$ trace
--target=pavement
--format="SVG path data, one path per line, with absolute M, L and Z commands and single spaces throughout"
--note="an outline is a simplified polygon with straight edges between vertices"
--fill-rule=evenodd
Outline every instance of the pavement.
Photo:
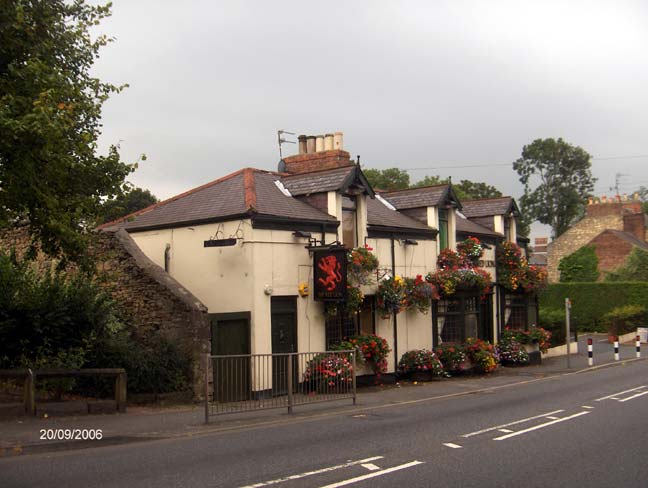
M 523 367 L 501 368 L 489 375 L 458 377 L 425 383 L 400 382 L 394 385 L 358 389 L 357 403 L 354 407 L 349 399 L 328 403 L 322 403 L 295 407 L 294 414 L 288 414 L 285 409 L 263 410 L 210 417 L 210 424 L 205 424 L 203 404 L 173 407 L 147 407 L 129 406 L 127 413 L 56 417 L 23 417 L 0 421 L 0 457 L 96 447 L 154 440 L 207 435 L 214 432 L 260 428 L 292 422 L 296 419 L 307 420 L 356 412 L 361 413 L 397 405 L 464 396 L 486 391 L 510 388 L 564 374 L 585 374 L 596 369 L 619 366 L 634 361 L 643 361 L 648 355 L 648 349 L 640 360 L 636 358 L 634 341 L 620 345 L 620 361 L 614 361 L 613 346 L 606 343 L 606 335 L 579 336 L 579 353 L 570 355 L 568 368 L 566 356 L 544 358 L 541 365 Z M 101 430 L 101 440 L 46 440 L 47 430 Z M 593 338 L 595 367 L 588 367 L 586 342 L 589 337 Z

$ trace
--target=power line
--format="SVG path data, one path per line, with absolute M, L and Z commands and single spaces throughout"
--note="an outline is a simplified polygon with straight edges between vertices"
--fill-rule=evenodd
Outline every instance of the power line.
M 426 167 L 421 167 L 403 168 L 404 171 L 433 170 L 442 169 L 454 169 L 477 168 L 486 168 L 498 166 L 511 166 L 513 162 L 509 162 L 505 163 L 460 163 L 448 165 L 442 165 Z M 593 157 L 591 161 L 603 161 L 610 160 L 629 159 L 648 158 L 648 154 L 641 155 L 610 156 L 602 157 Z

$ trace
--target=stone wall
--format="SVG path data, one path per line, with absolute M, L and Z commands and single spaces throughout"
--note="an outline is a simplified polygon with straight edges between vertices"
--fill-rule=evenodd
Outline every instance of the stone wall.
M 199 398 L 204 390 L 201 360 L 201 353 L 210 352 L 210 326 L 206 308 L 199 300 L 161 268 L 144 255 L 127 232 L 123 230 L 115 232 L 99 232 L 90 249 L 90 253 L 95 256 L 98 268 L 105 278 L 102 284 L 118 304 L 122 316 L 140 330 L 157 332 L 176 342 L 193 357 L 193 377 L 194 395 Z M 14 247 L 20 256 L 29 246 L 29 238 L 27 229 L 23 228 L 0 234 L 0 248 L 7 249 Z M 50 266 L 51 262 L 42 257 L 38 260 L 40 267 Z
M 615 214 L 603 213 L 603 215 L 588 215 L 548 245 L 547 252 L 547 265 L 548 279 L 550 283 L 554 283 L 559 282 L 560 274 L 558 270 L 558 266 L 561 259 L 589 243 L 595 237 L 606 229 L 623 230 L 623 216 L 619 213 Z M 597 207 L 603 207 L 603 205 L 597 205 Z

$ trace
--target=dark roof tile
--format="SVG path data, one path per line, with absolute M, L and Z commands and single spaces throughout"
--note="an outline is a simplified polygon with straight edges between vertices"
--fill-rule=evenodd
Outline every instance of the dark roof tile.
M 351 174 L 355 169 L 354 165 L 344 167 L 285 176 L 281 178 L 283 185 L 289 190 L 292 195 L 296 196 L 322 192 L 335 191 L 341 189 L 347 181 L 347 179 L 352 177 Z
M 368 226 L 388 227 L 399 228 L 405 230 L 413 230 L 434 232 L 434 230 L 416 220 L 401 213 L 396 210 L 392 210 L 377 199 L 367 198 Z
M 462 213 L 468 218 L 500 215 L 504 215 L 512 211 L 519 212 L 513 198 L 509 196 L 494 198 L 462 201 Z
M 395 207 L 400 210 L 405 209 L 422 207 L 437 206 L 443 203 L 448 193 L 449 185 L 444 184 L 432 186 L 415 188 L 405 190 L 385 192 L 381 193 L 381 196 L 390 202 Z

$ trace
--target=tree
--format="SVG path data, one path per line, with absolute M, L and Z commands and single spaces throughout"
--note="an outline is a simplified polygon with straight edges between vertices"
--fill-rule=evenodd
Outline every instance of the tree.
M 410 180 L 408 173 L 397 168 L 390 168 L 385 170 L 371 169 L 362 170 L 365 176 L 373 188 L 388 191 L 401 190 L 409 188 Z
M 564 233 L 583 212 L 586 198 L 593 190 L 596 179 L 592 177 L 590 155 L 580 147 L 573 146 L 560 139 L 536 139 L 529 145 L 524 146 L 521 157 L 513 163 L 513 167 L 520 177 L 520 181 L 524 184 L 524 194 L 520 201 L 521 205 L 533 219 L 551 226 L 554 239 Z M 533 190 L 532 186 L 533 180 L 539 181 Z
M 106 36 L 91 39 L 90 30 L 110 14 L 110 4 L 103 6 L 87 6 L 84 0 L 67 1 L 63 0 L 4 0 L 0 8 L 0 227 L 10 226 L 20 221 L 29 221 L 32 237 L 32 251 L 36 250 L 36 242 L 49 255 L 80 260 L 86 247 L 86 230 L 94 224 L 103 200 L 120 195 L 125 178 L 136 166 L 123 163 L 115 146 L 110 147 L 106 155 L 97 155 L 102 104 L 113 94 L 123 89 L 90 76 L 91 67 L 98 57 L 99 49 L 110 41 Z
M 115 198 L 105 201 L 102 207 L 102 218 L 103 222 L 109 222 L 147 207 L 158 202 L 158 199 L 148 190 L 137 187 L 128 186 L 126 190 Z
M 495 187 L 482 182 L 475 182 L 468 180 L 462 180 L 457 184 L 453 183 L 453 188 L 457 196 L 461 200 L 471 200 L 500 197 L 504 195 Z M 438 175 L 434 176 L 427 175 L 421 180 L 413 184 L 411 188 L 426 186 L 430 186 L 442 184 L 451 184 L 450 178 L 442 178 Z

